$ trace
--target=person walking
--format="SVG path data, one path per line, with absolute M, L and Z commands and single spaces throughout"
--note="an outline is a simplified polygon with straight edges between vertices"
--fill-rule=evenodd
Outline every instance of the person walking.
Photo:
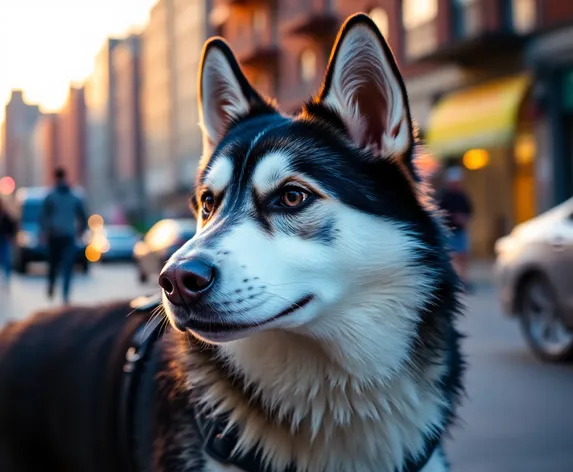
M 48 259 L 48 280 L 47 293 L 50 300 L 54 295 L 54 288 L 57 276 L 61 271 L 63 291 L 63 300 L 65 304 L 69 304 L 69 296 L 74 264 L 76 259 L 78 248 L 76 240 L 82 237 L 87 227 L 87 218 L 85 208 L 82 200 L 72 192 L 66 178 L 66 173 L 63 168 L 59 168 L 54 171 L 55 186 L 48 194 L 44 200 L 41 210 L 40 219 L 40 225 L 43 243 L 47 245 Z
M 446 170 L 445 177 L 445 188 L 439 200 L 439 205 L 444 213 L 448 227 L 451 231 L 449 241 L 449 247 L 452 257 L 452 261 L 456 270 L 467 291 L 472 290 L 468 278 L 469 254 L 469 237 L 467 228 L 473 212 L 473 208 L 469 197 L 462 187 L 463 174 L 461 168 L 457 167 L 451 167 Z
M 9 287 L 12 264 L 12 258 L 11 260 L 13 242 L 17 231 L 17 224 L 15 219 L 11 216 L 2 200 L 0 198 L 0 269 L 2 273 L 0 276 L 0 284 Z

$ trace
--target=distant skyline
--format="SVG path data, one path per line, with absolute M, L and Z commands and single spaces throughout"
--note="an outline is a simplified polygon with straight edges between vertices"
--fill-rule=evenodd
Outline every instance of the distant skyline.
M 108 36 L 124 36 L 131 28 L 140 28 L 146 23 L 149 11 L 157 0 L 0 0 L 0 123 L 4 118 L 4 107 L 8 100 L 12 89 L 22 89 L 27 102 L 39 104 L 45 112 L 55 111 L 64 104 L 70 82 L 82 83 L 93 70 L 94 58 Z

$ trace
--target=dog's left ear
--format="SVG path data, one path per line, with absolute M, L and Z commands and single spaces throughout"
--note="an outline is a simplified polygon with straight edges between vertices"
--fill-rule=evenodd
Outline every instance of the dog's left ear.
M 378 156 L 395 158 L 400 160 L 410 156 L 413 138 L 412 127 L 406 91 L 402 78 L 390 49 L 373 21 L 366 14 L 358 14 L 349 18 L 342 27 L 332 52 L 322 88 L 316 100 L 332 108 L 338 113 L 356 145 L 363 148 L 369 148 Z

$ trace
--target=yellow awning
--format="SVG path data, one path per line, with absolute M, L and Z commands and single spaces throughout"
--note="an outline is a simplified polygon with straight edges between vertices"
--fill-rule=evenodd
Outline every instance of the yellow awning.
M 428 125 L 427 142 L 429 150 L 437 157 L 441 158 L 457 156 L 472 148 L 488 148 L 506 145 L 510 144 L 514 135 L 520 106 L 529 88 L 531 81 L 530 77 L 526 75 L 519 75 L 489 82 L 470 89 L 454 92 L 441 99 L 432 111 Z

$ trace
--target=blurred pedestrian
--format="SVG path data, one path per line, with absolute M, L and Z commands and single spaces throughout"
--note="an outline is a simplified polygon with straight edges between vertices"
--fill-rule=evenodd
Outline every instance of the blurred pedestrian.
M 462 185 L 463 173 L 461 167 L 449 167 L 445 173 L 445 187 L 439 200 L 439 204 L 445 215 L 447 225 L 451 231 L 448 243 L 451 254 L 454 267 L 459 275 L 467 290 L 471 289 L 468 278 L 469 252 L 469 244 L 468 225 L 473 212 L 473 208 L 469 197 L 463 189 Z
M 69 295 L 72 276 L 78 249 L 77 240 L 82 238 L 87 226 L 87 217 L 83 202 L 80 198 L 73 193 L 67 181 L 65 169 L 59 168 L 54 171 L 55 186 L 46 197 L 43 203 L 40 216 L 40 225 L 43 242 L 47 246 L 49 267 L 47 293 L 50 300 L 54 295 L 54 288 L 57 275 L 61 272 L 63 283 L 63 300 L 65 304 L 69 303 Z
M 12 262 L 11 258 L 13 242 L 17 231 L 17 224 L 15 219 L 10 214 L 3 201 L 0 198 L 0 270 L 3 272 L 0 276 L 0 285 L 9 286 Z

